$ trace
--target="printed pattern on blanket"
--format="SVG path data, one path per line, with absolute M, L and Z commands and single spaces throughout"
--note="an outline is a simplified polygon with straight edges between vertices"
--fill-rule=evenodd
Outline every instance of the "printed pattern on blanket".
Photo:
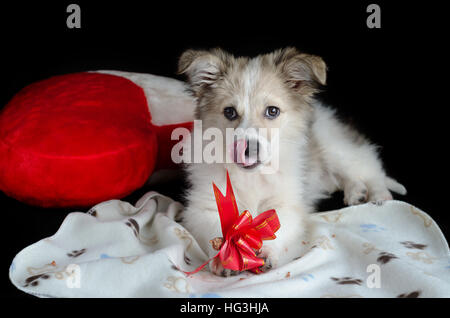
M 230 278 L 214 276 L 206 268 L 194 275 L 188 276 L 179 270 L 191 271 L 206 260 L 206 256 L 190 233 L 175 221 L 178 212 L 184 209 L 182 205 L 155 192 L 149 192 L 140 199 L 135 206 L 123 201 L 115 200 L 104 202 L 94 207 L 87 213 L 75 212 L 68 214 L 57 233 L 25 248 L 14 258 L 9 271 L 11 281 L 19 290 L 41 297 L 406 297 L 450 297 L 450 257 L 448 245 L 442 233 L 430 216 L 415 207 L 401 201 L 388 201 L 381 205 L 369 203 L 334 211 L 313 214 L 310 241 L 297 242 L 306 246 L 307 253 L 288 264 L 259 275 L 246 272 Z

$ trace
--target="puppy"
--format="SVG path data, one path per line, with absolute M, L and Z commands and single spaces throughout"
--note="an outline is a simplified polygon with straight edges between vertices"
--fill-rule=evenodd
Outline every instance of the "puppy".
M 308 225 L 308 213 L 312 212 L 317 201 L 338 190 L 344 190 L 344 204 L 353 205 L 371 201 L 376 202 L 393 199 L 390 190 L 405 195 L 406 189 L 394 180 L 386 176 L 374 145 L 335 117 L 335 111 L 315 100 L 314 95 L 326 82 L 326 65 L 320 57 L 302 53 L 293 48 L 287 48 L 253 58 L 235 57 L 220 49 L 205 51 L 187 50 L 179 59 L 179 73 L 187 75 L 190 90 L 197 101 L 196 118 L 202 121 L 202 131 L 213 127 L 226 136 L 228 127 L 241 132 L 235 134 L 233 140 L 223 140 L 223 162 L 195 163 L 185 165 L 191 187 L 187 193 L 187 206 L 183 213 L 183 224 L 194 236 L 203 250 L 211 257 L 216 254 L 209 242 L 213 238 L 222 236 L 219 217 L 211 184 L 213 182 L 225 193 L 226 169 L 230 175 L 240 212 L 247 209 L 254 216 L 269 209 L 276 209 L 281 225 L 275 240 L 265 242 L 258 256 L 266 260 L 263 270 L 283 265 L 304 253 L 302 241 L 307 241 Z M 222 267 L 219 261 L 210 262 L 210 270 L 217 275 L 228 276 L 234 273 Z M 261 127 L 278 133 L 262 136 L 257 132 Z M 273 165 L 275 158 L 278 164 Z

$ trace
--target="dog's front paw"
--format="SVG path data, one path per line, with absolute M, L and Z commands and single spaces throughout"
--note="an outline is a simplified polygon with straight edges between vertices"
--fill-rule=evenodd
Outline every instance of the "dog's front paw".
M 277 266 L 278 262 L 278 257 L 274 251 L 271 247 L 263 246 L 257 253 L 257 257 L 262 258 L 264 261 L 264 265 L 258 269 L 262 272 L 266 272 L 273 268 Z
M 232 270 L 224 268 L 219 258 L 214 258 L 209 264 L 211 272 L 217 276 L 228 277 L 234 276 L 239 274 L 241 272 L 234 270 Z

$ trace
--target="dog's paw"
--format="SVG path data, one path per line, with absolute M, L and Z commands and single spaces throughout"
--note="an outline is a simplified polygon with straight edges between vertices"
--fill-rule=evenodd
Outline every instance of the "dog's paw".
M 278 259 L 277 255 L 273 252 L 272 248 L 265 246 L 264 246 L 256 253 L 258 258 L 262 258 L 264 261 L 264 265 L 258 269 L 262 272 L 266 272 L 273 268 L 277 266 L 278 260 Z
M 369 195 L 369 191 L 365 184 L 362 182 L 353 182 L 349 184 L 344 188 L 344 204 L 349 205 L 356 205 L 361 204 L 367 202 Z
M 241 272 L 234 270 L 232 270 L 224 268 L 220 260 L 221 259 L 215 258 L 209 264 L 211 272 L 217 276 L 228 277 L 234 276 L 239 274 Z
M 365 183 L 361 181 L 357 181 L 355 182 L 349 182 L 345 185 L 344 190 L 344 203 L 347 205 L 356 205 L 368 202 L 378 205 L 382 205 L 385 201 L 392 200 L 393 198 L 392 194 L 386 186 L 380 182 L 369 182 Z
M 369 201 L 377 205 L 382 205 L 385 201 L 392 200 L 393 198 L 392 194 L 390 192 L 387 188 L 383 189 L 375 189 L 371 191 L 370 192 L 369 197 Z

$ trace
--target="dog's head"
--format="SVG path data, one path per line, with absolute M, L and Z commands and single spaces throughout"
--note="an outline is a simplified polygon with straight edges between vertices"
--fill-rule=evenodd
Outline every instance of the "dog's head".
M 272 53 L 258 56 L 254 58 L 236 57 L 220 49 L 206 51 L 189 50 L 183 53 L 179 61 L 179 73 L 186 73 L 191 90 L 197 101 L 196 118 L 202 121 L 203 129 L 213 127 L 220 129 L 225 137 L 227 128 L 237 129 L 233 141 L 226 140 L 224 144 L 230 151 L 224 153 L 230 154 L 232 161 L 243 168 L 250 169 L 260 166 L 260 163 L 267 164 L 273 156 L 271 144 L 273 127 L 278 131 L 280 156 L 284 146 L 294 148 L 307 127 L 311 111 L 310 102 L 313 95 L 326 80 L 326 65 L 320 57 L 301 53 L 294 48 L 286 48 Z M 261 133 L 264 128 L 268 132 L 264 137 Z

